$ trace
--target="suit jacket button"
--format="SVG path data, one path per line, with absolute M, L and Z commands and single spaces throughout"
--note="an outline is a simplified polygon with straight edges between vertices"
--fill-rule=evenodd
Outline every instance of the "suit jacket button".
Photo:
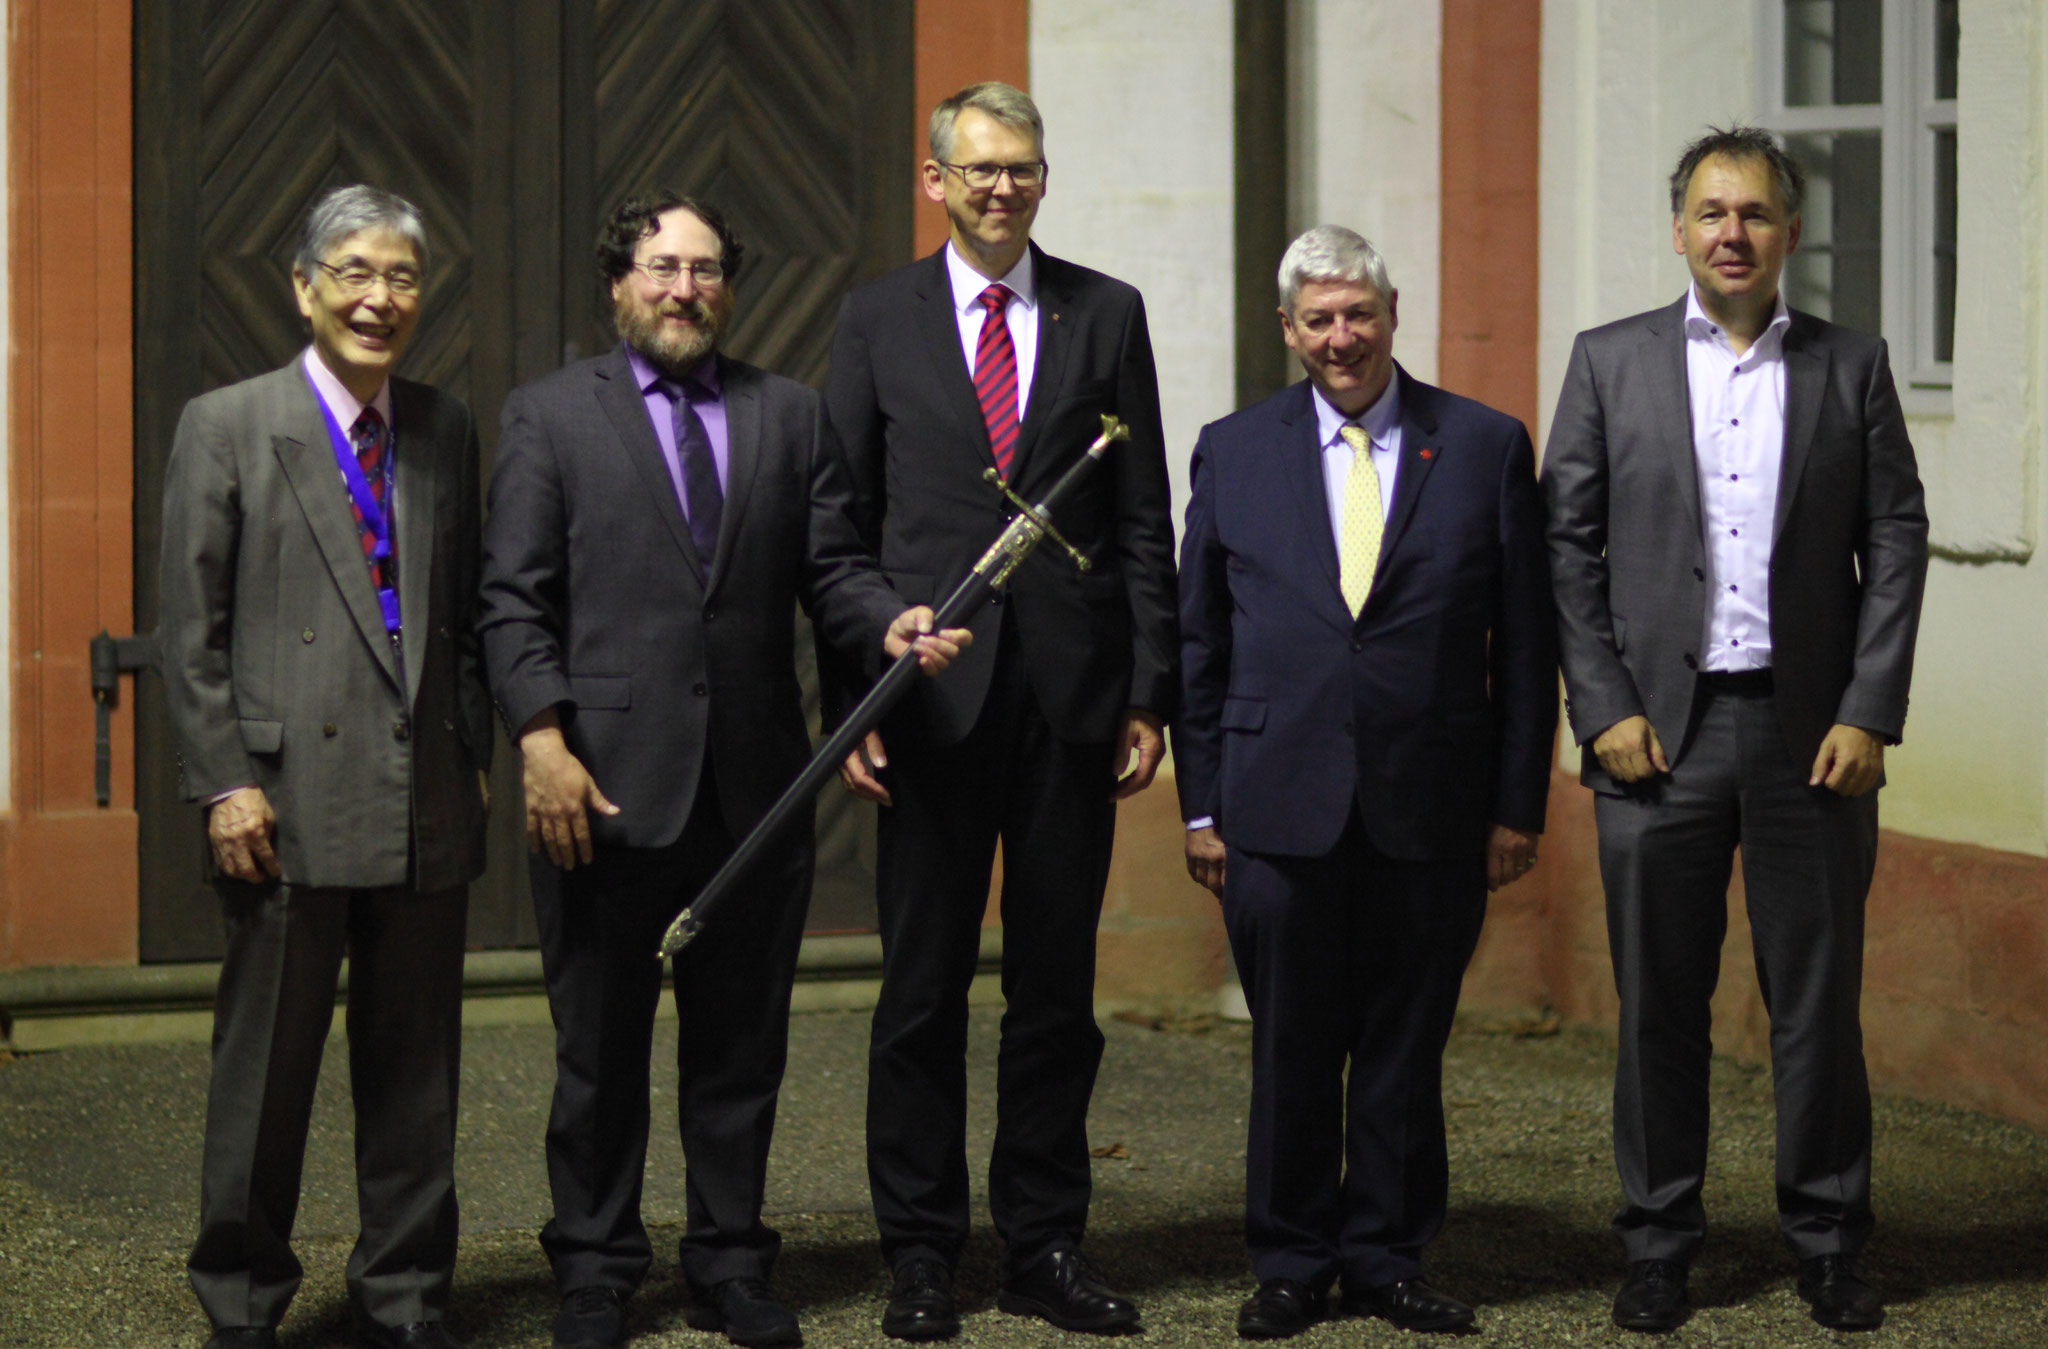
M 338 733 L 338 728 L 336 723 L 330 721 L 323 724 L 323 736 L 330 738 L 335 737 Z
M 445 730 L 451 733 L 455 731 L 455 726 L 452 719 L 444 719 L 443 725 Z
M 312 643 L 315 639 L 315 632 L 309 627 L 302 631 L 301 636 L 303 642 L 308 643 Z
M 410 732 L 409 724 L 404 718 L 393 723 L 393 731 L 394 739 L 401 742 L 409 740 Z
M 1698 568 L 1693 568 L 1692 573 L 1696 580 L 1704 581 L 1704 574 L 1702 569 Z
M 1003 603 L 1004 597 L 1002 591 L 994 591 L 989 598 L 989 603 L 994 606 L 999 606 Z
M 716 610 L 708 607 L 704 612 L 703 618 L 706 623 L 716 620 Z
M 1354 638 L 1351 644 L 1351 648 L 1354 653 L 1362 652 L 1364 648 L 1364 644 L 1362 639 Z
M 1690 669 L 1697 670 L 1698 664 L 1696 656 L 1689 653 L 1684 656 L 1684 663 Z
M 695 684 L 692 691 L 695 696 L 703 697 L 708 696 L 708 686 L 703 682 Z

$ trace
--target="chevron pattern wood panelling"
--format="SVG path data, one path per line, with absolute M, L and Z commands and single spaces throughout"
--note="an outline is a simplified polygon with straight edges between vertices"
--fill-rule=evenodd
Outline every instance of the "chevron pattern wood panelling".
M 303 323 L 289 299 L 280 304 L 304 207 L 327 187 L 359 181 L 386 187 L 416 203 L 425 221 L 433 259 L 419 327 L 406 361 L 406 373 L 465 395 L 468 391 L 471 179 L 470 6 L 439 0 L 212 0 L 204 5 L 198 40 L 201 55 L 196 158 L 198 248 L 202 278 L 198 317 L 203 382 L 211 388 L 275 367 L 305 343 Z
M 614 343 L 591 258 L 598 219 L 626 191 L 668 181 L 725 207 L 748 246 L 731 349 L 774 370 L 822 382 L 838 299 L 850 283 L 905 260 L 910 246 L 909 183 L 902 133 L 911 116 L 911 0 L 136 0 L 136 615 L 152 625 L 162 466 L 180 410 L 190 396 L 280 366 L 307 341 L 289 289 L 289 263 L 302 211 L 326 187 L 362 180 L 400 192 L 423 211 L 432 255 L 421 321 L 402 369 L 472 402 L 489 471 L 499 407 L 512 385 Z M 159 692 L 138 684 L 137 777 L 143 860 L 143 958 L 198 959 L 218 954 L 220 929 L 192 810 L 177 799 L 175 758 Z M 492 946 L 532 944 L 519 811 L 493 812 L 490 872 L 471 890 L 471 943 Z M 871 922 L 870 890 L 845 875 L 832 926 Z M 517 756 L 500 754 L 493 788 L 498 801 L 518 800 Z M 820 854 L 831 871 L 832 809 Z
M 861 178 L 873 109 L 862 105 L 862 0 L 596 0 L 595 198 L 600 213 L 629 193 L 668 183 L 723 209 L 748 251 L 737 285 L 737 312 L 727 345 L 734 354 L 799 379 L 822 383 L 838 301 L 860 271 L 862 255 Z

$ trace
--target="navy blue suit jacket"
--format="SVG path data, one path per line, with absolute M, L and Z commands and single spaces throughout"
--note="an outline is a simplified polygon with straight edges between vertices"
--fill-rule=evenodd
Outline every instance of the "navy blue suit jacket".
M 1342 596 L 1310 389 L 1304 382 L 1204 428 L 1195 450 L 1180 577 L 1183 701 L 1174 739 L 1175 773 L 1185 818 L 1213 817 L 1226 843 L 1251 852 L 1317 857 L 1333 849 L 1355 808 L 1375 849 L 1397 858 L 1425 861 L 1483 846 L 1489 823 L 1541 830 L 1557 715 L 1554 619 L 1532 445 L 1519 420 L 1420 382 L 1403 372 L 1399 384 L 1402 455 L 1375 582 L 1356 621 Z

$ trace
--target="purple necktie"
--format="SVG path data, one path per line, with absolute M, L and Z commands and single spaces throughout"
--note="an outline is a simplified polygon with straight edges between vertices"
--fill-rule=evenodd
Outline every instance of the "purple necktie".
M 690 533 L 707 577 L 711 569 L 722 519 L 723 494 L 708 433 L 692 403 L 707 392 L 693 381 L 663 380 L 659 382 L 673 402 L 673 431 L 682 482 L 683 497 Z

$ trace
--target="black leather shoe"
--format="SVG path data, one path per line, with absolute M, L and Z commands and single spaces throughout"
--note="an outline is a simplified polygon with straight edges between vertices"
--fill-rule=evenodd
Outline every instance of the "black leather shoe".
M 205 1349 L 275 1349 L 276 1344 L 275 1331 L 270 1326 L 254 1327 L 217 1327 L 206 1343 Z
M 795 1346 L 803 1343 L 797 1318 L 794 1313 L 771 1297 L 766 1280 L 756 1276 L 727 1279 L 706 1290 L 692 1289 L 693 1304 L 686 1314 L 687 1323 L 696 1330 L 722 1331 L 731 1343 L 752 1348 L 770 1346 Z
M 358 1325 L 355 1330 L 356 1349 L 462 1349 L 459 1344 L 439 1321 L 410 1323 L 399 1326 L 367 1324 Z
M 1114 1335 L 1137 1330 L 1140 1316 L 1135 1303 L 1109 1290 L 1093 1273 L 1079 1251 L 1069 1246 L 1051 1250 L 1026 1269 L 1011 1275 L 998 1290 L 997 1307 L 1008 1314 L 1039 1317 L 1064 1330 Z
M 1874 1329 L 1882 1325 L 1884 1318 L 1881 1295 L 1877 1287 L 1859 1273 L 1853 1256 L 1845 1254 L 1828 1254 L 1801 1260 L 1797 1289 L 1799 1296 L 1810 1304 L 1812 1319 L 1824 1327 L 1845 1331 Z
M 1254 1295 L 1241 1306 L 1236 1320 L 1236 1330 L 1239 1337 L 1247 1339 L 1279 1339 L 1299 1334 L 1324 1318 L 1325 1300 L 1323 1295 L 1296 1280 L 1277 1278 L 1262 1281 Z
M 1466 1329 L 1474 1325 L 1475 1313 L 1471 1307 L 1432 1288 L 1422 1279 L 1416 1278 L 1379 1286 L 1345 1290 L 1341 1307 L 1347 1314 L 1382 1318 L 1401 1330 L 1419 1332 L 1448 1332 Z
M 1669 1331 L 1681 1325 L 1689 1316 L 1686 1301 L 1688 1270 L 1684 1262 L 1669 1259 L 1644 1259 L 1630 1262 L 1627 1276 L 1614 1301 L 1612 1315 L 1615 1325 L 1626 1330 L 1649 1332 Z
M 921 1257 L 904 1261 L 894 1272 L 888 1303 L 880 1324 L 884 1334 L 892 1338 L 914 1341 L 949 1339 L 959 1334 L 961 1327 L 954 1296 L 951 1271 L 937 1258 Z
M 552 1349 L 618 1349 L 626 1343 L 625 1310 L 628 1294 L 613 1287 L 591 1285 L 573 1289 L 564 1295 L 553 1329 Z

